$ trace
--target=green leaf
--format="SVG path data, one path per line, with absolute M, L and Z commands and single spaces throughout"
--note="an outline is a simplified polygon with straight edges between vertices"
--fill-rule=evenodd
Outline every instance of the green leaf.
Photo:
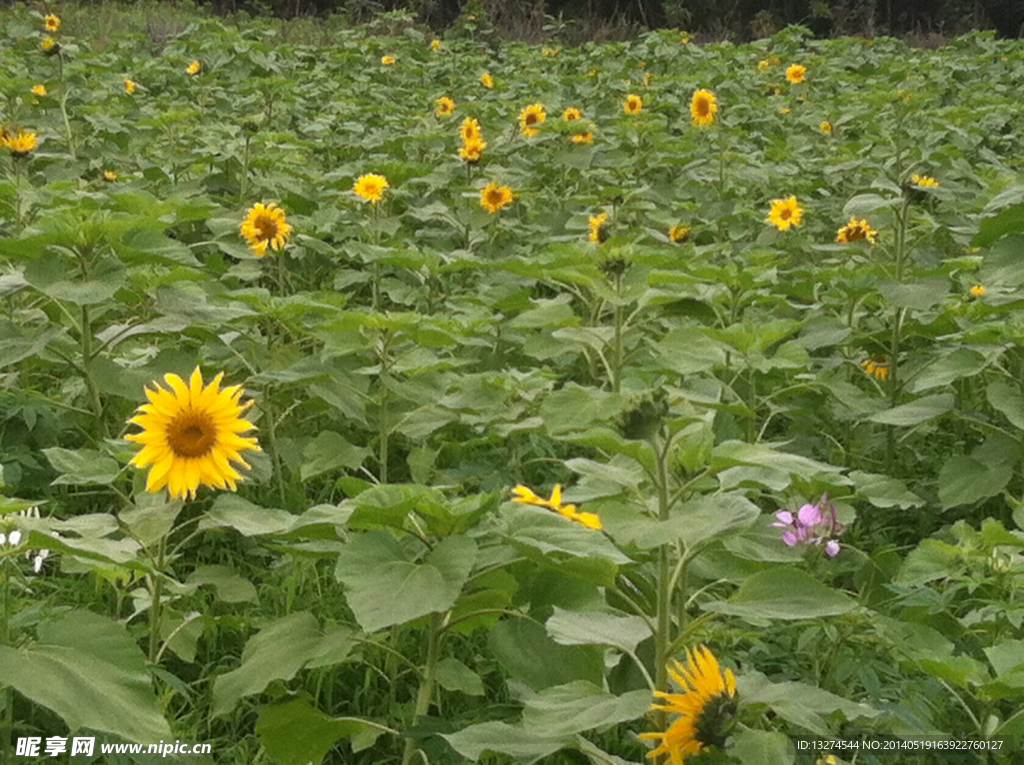
M 126 270 L 120 261 L 112 257 L 99 258 L 90 271 L 88 279 L 69 279 L 69 271 L 77 274 L 77 267 L 71 267 L 67 259 L 48 250 L 26 266 L 24 274 L 25 279 L 38 290 L 49 297 L 83 306 L 101 303 L 111 299 L 124 283 L 127 277 Z
M 1024 640 L 1006 640 L 995 645 L 983 649 L 985 654 L 997 675 L 1003 675 L 1024 668 Z
M 725 364 L 727 356 L 725 345 L 714 340 L 692 327 L 679 327 L 666 334 L 659 344 L 660 364 L 666 368 L 680 374 L 684 375 L 710 371 L 717 366 Z
M 783 732 L 754 730 L 742 726 L 740 730 L 732 739 L 730 753 L 745 765 L 792 765 L 795 760 L 795 753 L 790 750 L 792 746 L 789 737 Z
M 587 528 L 552 511 L 539 507 L 507 503 L 503 508 L 502 517 L 505 522 L 505 535 L 515 543 L 527 546 L 546 554 L 555 553 L 577 557 L 589 557 L 604 558 L 618 564 L 626 564 L 632 561 L 617 548 L 599 531 Z
M 220 600 L 226 603 L 253 602 L 258 601 L 256 589 L 249 580 L 239 575 L 227 566 L 211 565 L 197 567 L 186 579 L 186 583 L 197 586 L 212 585 L 215 589 Z
M 798 682 L 772 683 L 760 672 L 749 672 L 737 677 L 737 690 L 745 705 L 765 704 L 788 722 L 819 735 L 829 735 L 833 733 L 831 726 L 826 722 L 825 717 L 835 712 L 840 712 L 847 721 L 878 716 L 879 712 L 866 704 L 852 702 L 811 685 Z
M 479 675 L 462 662 L 452 657 L 445 657 L 438 662 L 435 669 L 437 682 L 445 689 L 451 691 L 457 691 L 475 696 L 483 696 L 485 692 L 483 682 Z
M 300 469 L 301 477 L 303 481 L 326 472 L 344 469 L 356 470 L 371 452 L 368 448 L 355 446 L 334 431 L 321 430 L 313 441 L 309 443 L 303 451 L 303 461 Z
M 281 704 L 263 706 L 255 728 L 268 754 L 279 765 L 307 765 L 311 763 L 320 763 L 337 741 L 342 738 L 353 738 L 375 730 L 377 735 L 384 732 L 383 726 L 368 720 L 356 718 L 334 718 L 312 707 L 305 700 L 294 700 Z
M 732 440 L 723 442 L 715 447 L 712 454 L 711 467 L 715 473 L 734 465 L 752 465 L 790 473 L 800 477 L 809 479 L 824 473 L 840 473 L 840 468 L 801 456 L 781 451 L 778 444 L 762 443 L 757 444 Z
M 1005 209 L 993 216 L 983 218 L 979 226 L 979 230 L 970 243 L 974 247 L 986 247 L 1004 236 L 1024 231 L 1024 203 L 1020 203 Z
M 180 241 L 168 237 L 160 231 L 153 228 L 138 228 L 125 233 L 120 244 L 114 246 L 115 251 L 123 258 L 128 261 L 152 262 L 156 260 L 196 267 L 202 266 L 189 247 Z
M 867 473 L 859 471 L 851 471 L 848 476 L 853 480 L 857 495 L 865 499 L 873 505 L 880 508 L 897 507 L 904 509 L 923 506 L 926 502 L 921 498 L 907 489 L 905 484 L 898 479 L 879 474 Z
M 144 658 L 135 641 L 123 626 L 90 612 L 70 611 L 38 626 L 39 641 L 18 649 L 0 645 L 0 677 L 26 697 L 61 716 L 71 730 L 86 728 L 108 732 L 136 742 L 148 742 L 171 738 L 171 730 L 161 713 Z
M 652 701 L 650 690 L 635 690 L 619 696 L 603 691 L 602 687 L 580 680 L 547 688 L 535 694 L 526 697 L 523 713 L 523 726 L 542 738 L 553 738 L 637 719 L 646 713 Z
M 443 738 L 460 754 L 474 762 L 478 761 L 487 752 L 507 755 L 517 758 L 539 758 L 553 753 L 571 744 L 573 740 L 573 736 L 564 736 L 553 738 L 543 738 L 522 726 L 499 722 L 488 722 L 470 726 L 453 734 L 442 734 Z
M 543 626 L 526 619 L 505 619 L 494 626 L 488 636 L 488 646 L 498 663 L 509 677 L 522 681 L 535 690 L 579 680 L 586 680 L 595 684 L 602 683 L 604 675 L 603 650 L 597 646 L 560 645 L 549 636 Z
M 385 531 L 371 531 L 356 536 L 339 552 L 335 575 L 346 586 L 346 599 L 361 627 L 368 632 L 407 622 L 428 614 L 446 611 L 455 604 L 472 568 L 477 552 L 476 542 L 467 537 L 448 537 L 427 554 L 424 563 L 417 563 L 400 541 Z
M 635 652 L 638 644 L 653 635 L 644 619 L 638 616 L 626 616 L 598 611 L 584 612 L 567 611 L 555 606 L 553 614 L 546 622 L 546 631 L 560 645 L 608 645 L 618 647 L 629 652 Z
M 97 451 L 85 449 L 71 450 L 58 447 L 51 447 L 42 450 L 53 467 L 62 473 L 53 481 L 53 485 L 69 485 L 110 484 L 115 480 L 120 472 L 120 466 L 114 459 Z
M 924 368 L 913 378 L 909 387 L 911 392 L 917 393 L 950 384 L 956 380 L 976 375 L 988 366 L 988 360 L 977 352 L 961 348 L 941 357 Z
M 305 666 L 325 666 L 343 661 L 354 646 L 351 630 L 342 626 L 325 632 L 321 630 L 317 621 L 309 612 L 296 612 L 269 624 L 247 642 L 238 668 L 215 678 L 213 684 L 213 699 L 211 714 L 215 717 L 229 713 L 243 697 L 262 692 L 272 680 L 290 680 Z
M 295 522 L 296 517 L 282 509 L 260 507 L 232 493 L 221 493 L 214 502 L 213 506 L 199 525 L 200 530 L 221 527 L 232 527 L 244 536 L 253 536 L 281 534 L 289 530 Z
M 1015 428 L 1024 430 L 1024 399 L 1018 386 L 1001 379 L 997 379 L 990 383 L 986 390 L 987 399 L 992 406 L 1006 417 Z
M 958 505 L 971 504 L 983 499 L 1000 494 L 1012 477 L 1013 470 L 1012 465 L 986 464 L 968 456 L 955 456 L 946 461 L 939 473 L 938 494 L 944 510 Z
M 868 421 L 903 427 L 910 427 L 935 418 L 947 413 L 954 408 L 954 398 L 952 394 L 945 393 L 923 397 L 908 403 L 878 413 L 868 417 Z
M 795 568 L 787 567 L 774 567 L 750 576 L 728 601 L 713 601 L 702 605 L 705 610 L 737 616 L 771 619 L 797 620 L 840 615 L 854 610 L 857 606 L 856 602 L 843 593 L 825 586 L 817 579 Z

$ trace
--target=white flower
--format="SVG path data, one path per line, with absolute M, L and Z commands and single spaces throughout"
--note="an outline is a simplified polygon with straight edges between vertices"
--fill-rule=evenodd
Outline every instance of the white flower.
M 15 529 L 10 532 L 8 538 L 8 542 L 11 547 L 17 547 L 20 543 L 22 534 L 19 530 Z

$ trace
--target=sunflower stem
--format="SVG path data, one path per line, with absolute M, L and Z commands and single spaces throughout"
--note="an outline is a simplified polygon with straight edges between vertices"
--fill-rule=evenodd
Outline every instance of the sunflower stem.
M 668 692 L 668 679 L 667 664 L 669 657 L 669 649 L 672 643 L 671 631 L 672 581 L 670 566 L 671 544 L 665 543 L 659 547 L 658 560 L 657 629 L 655 636 L 656 688 L 662 692 Z M 666 437 L 664 444 L 659 444 L 657 439 L 652 439 L 651 443 L 654 448 L 656 460 L 656 480 L 657 484 L 659 521 L 663 523 L 669 520 L 670 504 L 668 486 L 668 473 L 667 462 L 670 440 Z M 663 711 L 658 711 L 655 715 L 657 728 L 664 730 L 667 724 L 667 714 Z
M 614 364 L 612 382 L 612 389 L 614 393 L 619 393 L 621 389 L 621 383 L 623 363 L 623 329 L 624 311 L 621 303 L 623 276 L 620 272 L 615 275 L 615 287 L 617 300 L 614 310 Z
M 385 330 L 381 338 L 379 349 L 380 374 L 379 379 L 379 412 L 378 416 L 379 462 L 379 483 L 384 484 L 388 483 L 389 437 L 389 420 L 388 413 L 389 394 L 388 387 L 390 334 Z
M 102 403 L 93 372 L 93 366 L 94 354 L 92 348 L 93 335 L 89 307 L 84 304 L 81 308 L 81 334 L 82 368 L 87 388 L 89 392 L 92 411 L 96 424 L 97 433 L 102 437 L 107 437 Z
M 427 637 L 427 653 L 426 662 L 418 691 L 413 720 L 413 726 L 417 725 L 428 713 L 433 695 L 435 680 L 435 673 L 439 655 L 440 641 L 443 628 L 443 614 L 436 613 L 431 616 L 430 628 Z M 411 765 L 413 758 L 419 749 L 417 742 L 412 738 L 407 738 L 402 760 L 402 765 Z
M 64 80 L 63 59 L 63 52 L 58 52 L 58 70 L 62 93 L 60 101 L 60 108 L 66 133 L 68 147 L 72 160 L 77 159 L 73 136 L 66 108 L 66 104 L 69 94 L 66 83 Z
M 248 178 L 250 155 L 250 148 L 251 136 L 247 134 L 245 138 L 242 174 L 240 181 L 240 203 L 244 204 L 246 196 L 248 182 Z
M 154 567 L 154 571 L 150 576 L 150 583 L 151 603 L 149 613 L 150 630 L 149 641 L 149 659 L 152 664 L 156 665 L 160 652 L 159 648 L 162 613 L 161 605 L 163 569 L 164 569 L 167 538 L 165 534 L 159 539 Z
M 15 234 L 20 233 L 22 222 L 22 199 L 20 191 L 21 179 L 21 159 L 13 156 L 12 161 L 14 173 L 15 195 Z
M 2 735 L 3 740 L 2 749 L 4 756 L 3 761 L 8 762 L 12 761 L 11 747 L 13 730 L 13 706 L 14 698 L 12 686 L 7 686 L 3 689 L 4 699 L 3 730 Z M 0 634 L 0 644 L 7 646 L 11 645 L 10 632 L 11 598 L 10 585 L 10 557 L 1 563 L 3 570 L 3 595 L 2 634 Z

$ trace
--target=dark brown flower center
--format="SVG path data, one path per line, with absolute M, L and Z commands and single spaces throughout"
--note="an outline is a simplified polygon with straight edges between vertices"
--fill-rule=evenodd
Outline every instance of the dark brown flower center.
M 208 412 L 190 409 L 181 413 L 172 420 L 167 429 L 167 443 L 176 456 L 188 458 L 203 457 L 211 451 L 217 439 L 217 429 L 212 418 Z
M 532 125 L 537 123 L 538 117 L 536 113 L 531 112 L 526 114 L 524 120 L 526 125 Z
M 278 234 L 278 224 L 274 219 L 267 215 L 259 215 L 254 222 L 255 227 L 259 232 L 259 239 L 267 241 L 272 241 Z
M 789 220 L 792 216 L 792 209 L 788 208 L 783 208 L 780 212 L 779 216 L 781 220 Z
M 705 98 L 701 98 L 697 100 L 696 106 L 697 112 L 699 116 L 704 117 L 708 116 L 710 109 L 710 102 Z

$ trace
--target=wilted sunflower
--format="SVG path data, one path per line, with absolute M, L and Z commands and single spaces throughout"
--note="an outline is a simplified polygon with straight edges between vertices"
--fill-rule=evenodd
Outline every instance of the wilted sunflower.
M 378 203 L 382 199 L 384 191 L 390 186 L 387 180 L 384 176 L 377 174 L 364 174 L 358 178 L 354 185 L 353 190 L 359 197 L 374 204 Z
M 665 702 L 651 704 L 651 709 L 679 715 L 664 732 L 639 733 L 640 738 L 657 740 L 661 743 L 646 756 L 653 759 L 668 754 L 672 765 L 683 765 L 685 756 L 698 754 L 707 746 L 723 747 L 734 722 L 737 706 L 735 678 L 731 670 L 726 669 L 723 675 L 716 657 L 705 646 L 699 646 L 694 650 L 687 650 L 687 667 L 674 660 L 667 670 L 682 693 L 653 692 Z
M 692 124 L 696 126 L 704 127 L 712 125 L 715 121 L 715 116 L 718 110 L 717 102 L 713 92 L 706 89 L 698 89 L 692 96 L 690 109 L 692 118 Z
M 861 366 L 865 373 L 879 381 L 886 381 L 890 373 L 890 365 L 884 356 L 876 356 L 876 357 L 865 359 L 861 362 Z
M 795 195 L 785 199 L 776 199 L 771 201 L 771 209 L 766 221 L 773 224 L 781 231 L 786 231 L 801 224 L 803 212 Z
M 470 117 L 466 117 L 461 124 L 459 129 L 460 137 L 464 143 L 469 143 L 473 141 L 482 139 L 482 132 L 480 124 L 476 119 Z
M 985 296 L 986 292 L 986 288 L 980 284 L 976 284 L 970 287 L 969 293 L 970 297 L 975 298 L 979 298 Z
M 205 387 L 198 366 L 187 384 L 176 374 L 167 374 L 164 378 L 170 391 L 154 383 L 156 389 L 145 389 L 149 403 L 139 407 L 136 416 L 128 421 L 143 428 L 141 433 L 125 435 L 126 440 L 143 444 L 143 448 L 130 462 L 141 469 L 152 465 L 147 478 L 147 492 L 157 492 L 166 487 L 173 498 L 195 497 L 199 485 L 236 490 L 236 481 L 244 480 L 231 463 L 238 463 L 246 468 L 250 467 L 239 454 L 246 450 L 261 451 L 256 439 L 239 435 L 255 427 L 241 416 L 254 402 L 240 404 L 239 400 L 244 393 L 240 386 L 231 386 L 220 390 L 223 372 Z
M 561 501 L 561 485 L 557 485 L 553 488 L 551 498 L 547 500 L 537 495 L 528 487 L 518 484 L 512 491 L 516 496 L 513 501 L 547 508 L 556 512 L 569 520 L 573 521 L 591 529 L 599 530 L 603 528 L 600 519 L 596 514 L 578 511 L 574 505 L 563 505 Z
M 492 182 L 487 184 L 481 192 L 481 205 L 491 213 L 495 213 L 502 208 L 512 203 L 513 199 L 513 192 L 509 186 L 500 186 Z
M 437 99 L 435 112 L 436 116 L 449 116 L 454 112 L 455 104 L 451 98 L 447 96 L 443 96 Z
M 563 113 L 562 118 L 564 122 L 569 122 L 582 119 L 582 113 L 578 108 L 572 107 L 567 107 Z
M 574 134 L 570 136 L 570 140 L 574 143 L 579 144 L 588 144 L 593 142 L 594 138 L 594 134 L 592 130 L 587 130 L 583 132 Z
M 588 221 L 589 233 L 588 238 L 590 242 L 599 244 L 604 242 L 607 238 L 606 224 L 609 216 L 607 212 L 603 212 L 595 216 L 590 216 Z
M 820 129 L 822 133 L 829 134 L 833 134 L 833 126 L 831 122 L 826 120 L 820 123 Z
M 691 232 L 688 226 L 681 224 L 675 224 L 669 230 L 668 235 L 671 242 L 676 243 L 685 242 L 689 237 Z
M 53 14 L 47 14 L 44 19 L 44 23 L 45 29 L 49 32 L 58 32 L 61 27 L 61 21 L 59 17 Z
M 786 78 L 790 83 L 797 84 L 802 83 L 805 79 L 807 70 L 805 66 L 798 64 L 793 64 L 786 69 Z
M 41 50 L 46 54 L 50 56 L 55 55 L 60 52 L 60 45 L 51 37 L 46 37 L 41 41 L 40 46 Z
M 633 94 L 627 95 L 627 97 L 623 105 L 623 111 L 627 114 L 637 114 L 642 110 L 643 106 L 642 100 L 640 96 Z
M 546 111 L 543 105 L 539 103 L 535 103 L 524 108 L 519 115 L 519 119 L 521 130 L 524 136 L 530 137 L 537 134 L 540 131 L 535 127 L 546 120 Z
M 32 87 L 31 90 L 32 93 L 38 96 L 47 96 L 47 91 L 44 84 L 37 84 Z
M 849 223 L 838 230 L 835 240 L 838 243 L 848 243 L 860 240 L 865 239 L 872 244 L 876 243 L 877 231 L 871 228 L 866 219 L 858 220 L 852 216 Z
M 494 84 L 493 77 L 489 73 L 485 73 L 480 76 L 480 81 L 483 86 L 489 89 L 493 88 Z
M 14 157 L 24 157 L 37 148 L 38 144 L 38 136 L 34 131 L 19 129 L 16 134 L 10 134 L 4 143 L 9 149 Z
M 933 177 L 917 174 L 913 174 L 911 177 L 912 183 L 920 187 L 929 188 L 934 188 L 940 185 L 937 179 Z
M 393 65 L 396 61 L 395 56 L 391 55 L 386 55 L 381 58 L 381 65 Z
M 193 60 L 186 69 L 187 74 L 191 76 L 195 76 L 201 72 L 202 66 L 201 62 L 198 60 Z
M 132 94 L 135 92 L 137 85 L 134 81 L 128 78 L 123 78 L 124 91 L 128 94 Z
M 479 162 L 482 157 L 483 151 L 486 147 L 488 143 L 480 139 L 474 139 L 465 143 L 459 150 L 459 156 L 465 161 L 470 164 L 475 164 Z
M 269 247 L 276 251 L 282 251 L 294 228 L 286 222 L 285 211 L 274 203 L 267 205 L 258 203 L 249 209 L 246 217 L 240 225 L 240 233 L 248 242 L 250 247 L 257 256 L 263 257 Z

